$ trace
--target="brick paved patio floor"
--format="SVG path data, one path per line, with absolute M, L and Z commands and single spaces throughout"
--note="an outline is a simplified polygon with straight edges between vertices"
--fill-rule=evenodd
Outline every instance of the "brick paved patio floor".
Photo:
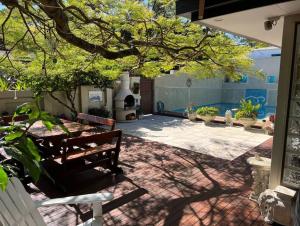
M 181 225 L 264 225 L 261 218 L 256 204 L 248 199 L 252 182 L 250 167 L 246 162 L 247 158 L 255 153 L 270 157 L 272 142 L 272 138 L 237 158 L 231 161 L 218 158 L 190 151 L 151 141 L 147 141 L 137 137 L 125 136 L 120 157 L 122 167 L 125 173 L 116 177 L 109 175 L 104 175 L 97 170 L 86 171 L 71 178 L 66 178 L 68 193 L 63 194 L 44 178 L 37 186 L 30 185 L 29 191 L 35 200 L 58 197 L 66 195 L 83 194 L 104 191 L 114 192 L 114 200 L 104 204 L 104 215 L 105 225 L 168 225 L 172 226 Z M 90 218 L 92 214 L 89 205 L 69 205 L 39 209 L 48 225 L 74 225 Z

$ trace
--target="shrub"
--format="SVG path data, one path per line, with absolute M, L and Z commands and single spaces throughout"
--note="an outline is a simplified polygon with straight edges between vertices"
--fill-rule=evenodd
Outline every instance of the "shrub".
M 88 110 L 88 114 L 97 116 L 105 118 L 109 118 L 111 116 L 110 111 L 109 111 L 104 107 L 100 107 L 102 108 L 91 108 Z
M 251 100 L 246 101 L 245 99 L 242 99 L 240 103 L 240 107 L 236 114 L 235 113 L 235 117 L 237 120 L 241 118 L 249 118 L 256 119 L 257 115 L 258 115 L 258 111 L 260 107 L 260 104 L 253 105 L 251 101 Z
M 136 114 L 139 115 L 143 115 L 144 114 L 142 109 L 140 105 L 138 105 L 136 109 Z
M 196 110 L 196 111 L 198 115 L 204 115 L 202 116 L 206 115 L 215 116 L 219 114 L 219 109 L 215 107 L 201 107 Z
M 0 77 L 0 91 L 3 91 L 1 92 L 9 90 L 9 83 L 4 79 Z

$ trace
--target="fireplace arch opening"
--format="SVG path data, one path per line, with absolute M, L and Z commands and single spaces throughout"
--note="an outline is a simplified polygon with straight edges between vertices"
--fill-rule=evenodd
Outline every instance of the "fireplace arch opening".
M 133 107 L 134 107 L 135 103 L 135 99 L 133 95 L 129 95 L 125 97 L 124 102 L 124 108 Z

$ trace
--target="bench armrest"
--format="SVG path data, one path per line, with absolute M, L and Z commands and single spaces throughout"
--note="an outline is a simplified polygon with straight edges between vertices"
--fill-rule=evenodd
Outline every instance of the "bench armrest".
M 87 204 L 103 202 L 112 200 L 113 198 L 113 194 L 111 193 L 95 193 L 93 194 L 89 194 L 76 196 L 72 196 L 60 198 L 51 199 L 39 201 L 35 201 L 36 206 L 38 207 L 55 205 L 59 205 L 76 204 Z

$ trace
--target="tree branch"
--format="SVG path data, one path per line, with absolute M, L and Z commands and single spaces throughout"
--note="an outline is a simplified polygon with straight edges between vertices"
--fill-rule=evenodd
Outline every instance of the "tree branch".
M 4 49 L 6 49 L 5 38 L 5 33 L 4 29 L 7 22 L 11 16 L 14 9 L 15 8 L 11 8 L 9 11 L 8 15 L 7 16 L 3 22 L 1 26 L 2 36 L 2 40 L 4 47 Z
M 50 96 L 52 98 L 62 105 L 68 109 L 73 113 L 77 111 L 71 107 L 67 104 L 63 102 L 52 93 L 54 92 L 47 92 Z

